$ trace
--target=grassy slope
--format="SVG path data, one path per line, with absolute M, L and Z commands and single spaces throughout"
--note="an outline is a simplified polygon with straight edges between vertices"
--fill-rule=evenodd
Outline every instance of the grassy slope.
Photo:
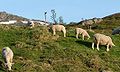
M 12 68 L 13 68 L 13 72 L 69 72 L 99 72 L 103 70 L 111 70 L 114 72 L 116 72 L 120 70 L 120 46 L 120 39 L 119 35 L 116 35 L 112 36 L 109 31 L 111 30 L 109 29 L 104 30 L 102 29 L 95 29 L 95 32 L 99 32 L 103 33 L 112 37 L 114 44 L 115 42 L 116 47 L 111 48 L 109 52 L 106 52 L 106 47 L 104 46 L 100 46 L 100 51 L 94 50 L 91 49 L 91 45 L 92 39 L 83 41 L 81 38 L 77 40 L 75 37 L 74 28 L 72 27 L 67 28 L 67 36 L 65 39 L 62 34 L 63 33 L 56 33 L 60 35 L 52 36 L 52 34 L 48 30 L 46 27 L 38 27 L 31 29 L 27 27 L 23 27 L 5 26 L 0 26 L 0 53 L 4 46 L 8 46 L 13 50 L 14 54 L 14 63 L 15 63 Z M 4 72 L 5 70 L 3 64 L 3 60 L 1 54 L 0 55 L 0 61 L 1 63 L 0 68 L 0 72 Z M 89 32 L 90 33 L 90 37 L 91 36 L 95 33 Z M 104 27 L 106 27 L 107 26 L 101 25 L 99 26 Z

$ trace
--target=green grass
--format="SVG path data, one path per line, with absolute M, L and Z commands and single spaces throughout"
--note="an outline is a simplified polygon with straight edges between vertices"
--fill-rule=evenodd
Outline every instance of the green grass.
M 95 50 L 92 50 L 91 46 L 92 42 L 92 35 L 95 33 L 89 32 L 89 33 L 91 37 L 89 40 L 85 40 L 83 41 L 81 37 L 78 39 L 75 38 L 75 28 L 73 27 L 68 27 L 67 30 L 67 37 L 64 38 L 62 33 L 57 32 L 57 36 L 53 36 L 51 32 L 48 31 L 47 27 L 37 27 L 33 28 L 25 27 L 7 26 L 1 25 L 0 28 L 0 51 L 1 51 L 3 47 L 7 46 L 11 48 L 12 49 L 14 53 L 14 57 L 13 62 L 15 63 L 12 68 L 13 70 L 13 72 L 100 72 L 104 70 L 110 70 L 114 72 L 119 72 L 120 68 L 120 44 L 120 39 L 119 35 L 111 35 L 110 32 L 111 32 L 110 28 L 108 33 L 105 29 L 104 32 L 104 34 L 109 35 L 111 36 L 116 46 L 111 48 L 109 52 L 106 52 L 106 46 L 100 46 L 100 51 L 97 51 L 95 46 Z M 0 53 L 0 62 L 2 62 L 0 66 L 0 72 L 4 72 L 6 71 L 4 68 L 3 63 L 3 59 Z M 94 29 L 95 32 L 99 32 L 102 33 L 103 31 L 99 29 Z M 99 26 L 103 27 L 102 25 Z

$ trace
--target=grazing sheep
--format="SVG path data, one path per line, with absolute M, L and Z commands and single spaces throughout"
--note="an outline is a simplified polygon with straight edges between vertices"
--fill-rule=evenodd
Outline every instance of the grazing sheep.
M 84 20 L 82 23 L 82 25 L 87 27 L 87 28 L 91 30 L 91 27 L 94 23 L 94 21 L 90 19 L 88 20 Z
M 33 28 L 35 25 L 33 21 L 29 21 L 32 23 L 30 25 L 32 26 L 29 28 Z
M 53 25 L 52 27 L 53 35 L 57 34 L 56 33 L 56 31 L 62 31 L 64 35 L 65 38 L 66 36 L 66 30 L 64 26 L 62 25 Z
M 85 36 L 89 39 L 90 37 L 86 30 L 85 30 L 81 28 L 76 28 L 76 38 L 78 39 L 79 34 L 83 35 L 82 36 L 83 41 Z
M 97 50 L 99 50 L 99 44 L 102 45 L 106 45 L 107 47 L 107 49 L 105 50 L 109 51 L 109 45 L 110 47 L 115 46 L 113 43 L 111 38 L 110 37 L 103 34 L 96 33 L 93 37 L 94 37 L 93 44 L 92 42 L 92 47 L 94 50 L 94 45 L 96 42 L 97 46 Z
M 112 35 L 119 34 L 120 34 L 120 27 L 118 27 L 114 29 L 113 28 Z
M 9 69 L 7 70 L 11 70 L 12 64 L 13 66 L 12 60 L 13 62 L 13 54 L 12 50 L 8 47 L 4 47 L 2 50 L 2 55 L 4 59 L 5 63 L 5 66 Z
M 102 22 L 104 20 L 101 18 L 93 18 L 94 23 L 96 24 Z

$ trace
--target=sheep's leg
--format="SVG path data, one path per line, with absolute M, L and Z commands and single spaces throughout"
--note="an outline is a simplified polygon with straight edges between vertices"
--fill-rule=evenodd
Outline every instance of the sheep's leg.
M 84 40 L 84 35 L 82 35 L 82 39 Z
M 97 44 L 97 49 L 99 52 L 99 41 Z
M 65 38 L 66 36 L 66 30 L 63 30 L 64 36 Z
M 76 30 L 76 38 L 78 39 L 80 33 L 79 30 Z
M 53 32 L 53 35 L 56 35 L 55 29 Z
M 109 51 L 109 43 L 107 46 L 107 51 Z
M 92 44 L 92 48 L 94 51 L 94 41 Z
M 91 26 L 89 26 L 90 28 L 90 32 L 91 30 Z
M 13 62 L 13 58 L 10 59 L 11 67 L 14 63 Z
M 78 35 L 79 35 L 77 32 L 76 37 L 78 40 Z
M 14 57 L 10 58 L 10 62 L 12 63 L 13 62 L 13 58 Z
M 64 37 L 66 37 L 66 33 L 64 33 Z

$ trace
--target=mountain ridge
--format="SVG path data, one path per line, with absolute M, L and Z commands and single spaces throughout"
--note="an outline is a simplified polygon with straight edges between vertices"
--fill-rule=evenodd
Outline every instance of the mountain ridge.
M 9 13 L 8 13 L 4 11 L 0 12 L 0 21 L 4 21 L 15 20 L 28 20 L 30 19 L 20 16 L 16 15 Z

